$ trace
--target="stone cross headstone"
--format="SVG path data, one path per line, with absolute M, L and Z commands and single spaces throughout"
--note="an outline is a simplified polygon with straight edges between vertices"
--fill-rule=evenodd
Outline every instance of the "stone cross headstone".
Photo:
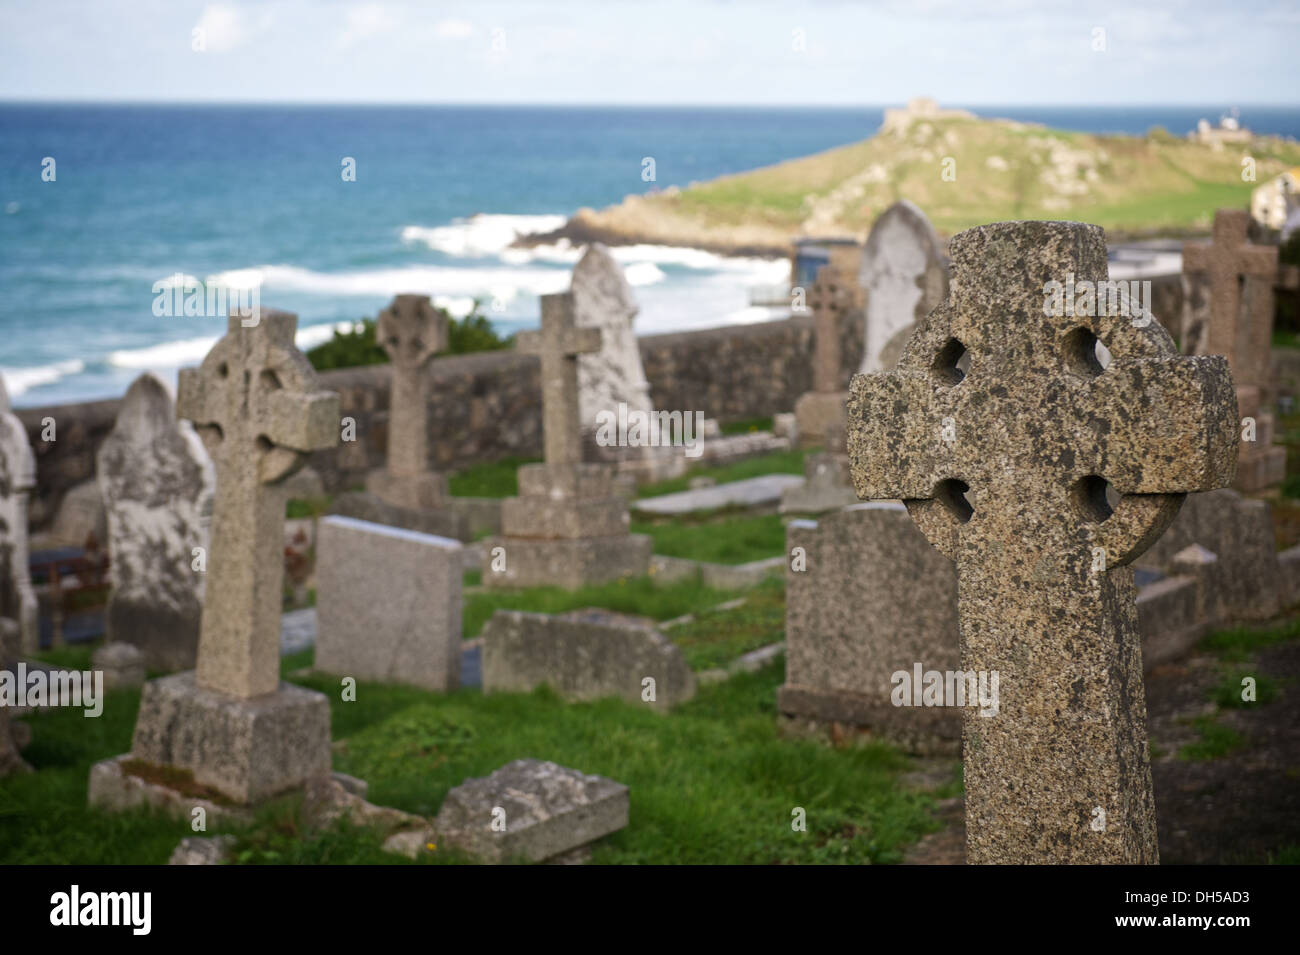
M 572 586 L 647 573 L 652 543 L 646 535 L 628 535 L 629 517 L 626 501 L 612 465 L 582 462 L 582 434 L 578 414 L 578 356 L 598 350 L 603 332 L 595 328 L 576 327 L 573 293 L 541 296 L 542 315 L 541 330 L 518 334 L 517 349 L 540 356 L 541 366 L 545 462 L 519 468 L 519 495 L 501 502 L 501 536 L 484 540 L 484 583 L 489 586 Z
M 448 347 L 448 321 L 445 313 L 434 307 L 428 296 L 411 294 L 396 295 L 392 304 L 378 315 L 376 327 L 377 340 L 390 358 L 391 378 L 386 471 L 374 475 L 368 483 L 370 490 L 387 503 L 416 510 L 432 510 L 443 506 L 448 494 L 446 477 L 430 469 L 428 438 L 429 363 L 434 355 Z
M 1210 284 L 1210 320 L 1205 333 L 1204 353 L 1226 356 L 1237 386 L 1263 386 L 1267 378 L 1272 329 L 1271 296 L 1244 294 L 1249 279 L 1258 279 L 1269 292 L 1277 274 L 1278 248 L 1271 246 L 1253 245 L 1248 238 L 1249 214 L 1246 210 L 1220 209 L 1215 214 L 1212 243 L 1190 242 L 1184 244 L 1183 269 L 1185 273 L 1206 273 Z
M 282 602 L 284 499 L 269 487 L 300 468 L 308 452 L 332 446 L 339 440 L 339 400 L 335 393 L 317 391 L 314 369 L 293 343 L 298 319 L 291 313 L 263 310 L 255 327 L 244 327 L 239 316 L 231 315 L 228 332 L 208 354 L 199 368 L 180 371 L 177 414 L 194 422 L 215 464 L 217 480 L 197 664 L 197 685 L 240 700 L 274 692 L 279 685 L 280 619 Z
M 1132 561 L 1170 524 L 1186 493 L 1225 486 L 1234 474 L 1237 441 L 1235 401 L 1226 361 L 1220 357 L 1181 357 L 1158 322 L 1139 328 L 1126 316 L 1065 316 L 1047 305 L 1050 282 L 1106 280 L 1108 255 L 1101 228 L 1070 222 L 1007 222 L 967 230 L 951 241 L 954 272 L 950 297 L 917 328 L 894 372 L 857 376 L 851 384 L 849 450 L 858 495 L 868 499 L 901 499 L 929 541 L 957 564 L 962 670 L 1000 674 L 998 715 L 986 717 L 968 706 L 963 711 L 968 860 L 973 863 L 1155 863 L 1158 856 Z M 1098 340 L 1110 351 L 1103 366 Z
M 189 422 L 177 420 L 173 401 L 166 384 L 149 372 L 138 377 L 128 389 L 112 432 L 106 437 L 97 454 L 96 472 L 105 505 L 112 588 L 106 612 L 107 641 L 131 644 L 141 652 L 146 668 L 168 673 L 193 668 L 196 664 L 215 476 L 213 465 Z
M 603 332 L 596 328 L 577 327 L 572 293 L 541 296 L 541 330 L 518 333 L 516 347 L 520 352 L 538 355 L 540 359 L 543 399 L 544 456 L 548 465 L 576 464 L 582 460 L 579 413 L 578 360 L 580 355 L 598 352 Z
M 947 266 L 942 243 L 925 214 L 911 202 L 902 199 L 885 210 L 874 224 L 864 248 L 858 281 L 865 295 L 863 360 L 859 371 L 866 373 L 892 368 L 914 326 L 943 301 L 947 293 Z
M 1184 348 L 1194 354 L 1225 355 L 1232 373 L 1241 417 L 1254 423 L 1253 433 L 1243 426 L 1236 487 L 1252 493 L 1281 482 L 1285 475 L 1286 456 L 1284 448 L 1273 446 L 1274 420 L 1269 408 L 1271 343 L 1274 317 L 1274 284 L 1278 274 L 1278 248 L 1250 243 L 1248 236 L 1249 214 L 1246 210 L 1220 209 L 1215 214 L 1212 243 L 1185 242 L 1183 255 L 1185 315 L 1184 335 L 1191 339 Z M 1208 294 L 1192 280 L 1198 277 L 1208 285 Z
M 813 368 L 814 390 L 820 392 L 842 392 L 840 325 L 842 317 L 851 304 L 853 295 L 847 277 L 831 266 L 824 266 L 819 270 L 815 281 L 810 290 L 809 302 L 814 315 L 815 337 L 814 364 Z
M 651 405 L 649 389 L 634 328 L 634 321 L 639 308 L 623 271 L 605 246 L 594 242 L 587 249 L 573 270 L 570 289 L 573 295 L 575 323 L 580 328 L 600 329 L 600 345 L 597 351 L 580 355 L 578 362 L 579 413 L 584 432 L 592 430 L 598 413 L 603 410 L 616 412 L 621 402 L 630 410 L 650 411 Z
M 808 302 L 814 316 L 813 390 L 802 395 L 796 403 L 795 412 L 800 442 L 807 447 L 827 444 L 829 435 L 842 434 L 846 393 L 842 386 L 840 330 L 842 317 L 853 304 L 854 293 L 846 275 L 831 264 L 819 268 L 815 281 L 809 290 Z

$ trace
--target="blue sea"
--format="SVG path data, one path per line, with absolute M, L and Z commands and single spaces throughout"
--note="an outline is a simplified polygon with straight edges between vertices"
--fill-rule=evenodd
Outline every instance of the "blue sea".
M 155 283 L 203 282 L 232 289 L 258 287 L 263 305 L 296 311 L 302 347 L 327 339 L 334 328 L 372 314 L 398 292 L 424 292 L 455 314 L 464 314 L 477 297 L 503 331 L 537 325 L 538 295 L 563 289 L 581 250 L 561 244 L 524 251 L 509 247 L 517 234 L 554 229 L 581 206 L 602 207 L 628 195 L 746 170 L 863 139 L 880 126 L 882 109 L 750 108 L 459 107 L 14 104 L 0 104 L 0 368 L 15 406 L 29 406 L 116 396 L 144 369 L 174 380 L 176 368 L 197 363 L 224 329 L 223 318 L 154 315 Z M 749 305 L 749 288 L 781 282 L 789 270 L 784 262 L 724 257 L 692 249 L 640 246 L 615 250 L 642 307 L 636 323 L 641 333 L 762 320 L 771 313 Z M 1087 131 L 1140 133 L 1157 123 L 1179 135 L 1227 111 L 1221 104 L 1199 108 L 974 108 L 974 112 Z M 1298 108 L 1249 108 L 1239 118 L 1256 132 L 1300 137 Z M 655 158 L 656 182 L 642 181 L 643 157 Z M 344 158 L 355 159 L 355 182 L 341 176 Z M 54 159 L 54 182 L 42 181 L 45 157 Z

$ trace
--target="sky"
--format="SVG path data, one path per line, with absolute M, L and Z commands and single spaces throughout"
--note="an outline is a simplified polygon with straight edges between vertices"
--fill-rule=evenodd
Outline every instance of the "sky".
M 1300 86 L 1300 4 L 1295 0 L 1235 2 L 1119 0 L 811 0 L 779 2 L 688 0 L 482 0 L 467 3 L 408 0 L 295 0 L 196 2 L 185 0 L 0 0 L 0 99 L 439 103 L 889 105 L 920 95 L 960 105 L 1295 104 Z

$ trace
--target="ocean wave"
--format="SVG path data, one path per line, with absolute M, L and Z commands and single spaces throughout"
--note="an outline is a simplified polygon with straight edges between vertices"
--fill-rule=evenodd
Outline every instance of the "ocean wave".
M 519 236 L 554 231 L 565 224 L 567 217 L 560 215 L 532 215 L 478 214 L 470 217 L 456 219 L 449 225 L 433 227 L 411 225 L 403 228 L 400 233 L 402 241 L 410 243 L 422 243 L 433 250 L 457 257 L 489 257 L 505 251 Z
M 3 376 L 4 385 L 11 399 L 18 396 L 35 387 L 53 383 L 70 376 L 80 374 L 85 368 L 85 363 L 77 359 L 69 359 L 46 365 L 20 368 L 0 367 L 0 376 Z
M 218 335 L 167 342 L 135 349 L 124 349 L 111 352 L 106 359 L 109 365 L 119 368 L 144 371 L 163 371 L 199 364 L 219 339 Z M 354 327 L 354 322 L 345 321 L 301 328 L 296 332 L 295 343 L 299 349 L 311 348 L 331 339 L 334 331 L 346 332 Z
M 401 293 L 426 294 L 449 301 L 459 298 L 487 297 L 508 301 L 522 294 L 540 295 L 565 290 L 569 283 L 569 273 L 564 270 L 540 267 L 531 269 L 412 266 L 330 273 L 287 265 L 263 265 L 220 273 L 211 277 L 208 282 L 225 285 L 235 275 L 239 281 L 261 286 L 263 303 L 269 301 L 277 291 L 302 292 L 329 296 L 356 297 L 392 296 Z
M 554 243 L 527 248 L 516 248 L 511 245 L 518 237 L 554 231 L 564 225 L 568 218 L 557 215 L 529 215 L 480 214 L 466 218 L 453 220 L 451 225 L 433 227 L 413 225 L 402 227 L 400 234 L 403 242 L 424 244 L 431 249 L 455 257 L 496 257 L 508 265 L 521 266 L 539 262 L 567 265 L 575 265 L 586 248 L 563 238 Z M 728 256 L 696 248 L 647 244 L 608 247 L 614 259 L 625 266 L 648 263 L 702 270 L 746 273 L 770 263 L 770 259 Z

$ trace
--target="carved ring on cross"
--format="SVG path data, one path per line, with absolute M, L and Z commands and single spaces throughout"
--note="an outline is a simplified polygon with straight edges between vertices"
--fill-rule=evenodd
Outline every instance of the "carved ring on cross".
M 411 294 L 399 294 L 390 305 L 379 313 L 376 324 L 377 339 L 394 365 L 405 367 L 418 367 L 448 347 L 448 326 L 446 314 L 433 306 L 428 296 Z
M 850 450 L 857 493 L 864 499 L 901 498 L 930 542 L 951 559 L 975 559 L 982 550 L 1035 540 L 1046 551 L 1077 558 L 1102 546 L 1108 567 L 1126 564 L 1148 547 L 1176 515 L 1186 492 L 1216 487 L 1215 475 L 1236 468 L 1235 416 L 1223 411 L 1236 403 L 1223 357 L 1182 358 L 1159 322 L 1136 323 L 1127 315 L 1054 315 L 1046 306 L 1045 285 L 1072 272 L 1076 283 L 1107 279 L 1106 245 L 1101 229 L 1076 223 L 1020 222 L 991 225 L 960 234 L 952 241 L 953 279 L 948 300 L 919 324 L 894 371 L 854 377 L 849 402 Z
M 229 318 L 228 333 L 213 346 L 198 369 L 183 369 L 179 374 L 177 415 L 191 420 L 215 464 L 237 466 L 253 447 L 257 460 L 257 481 L 271 485 L 292 473 L 304 462 L 304 452 L 313 449 L 303 430 L 320 431 L 319 414 L 337 419 L 337 404 L 308 413 L 306 424 L 296 421 L 294 412 L 311 407 L 311 393 L 316 387 L 315 372 L 306 357 L 295 348 L 296 315 L 263 308 L 258 326 L 244 328 L 235 313 Z
M 846 278 L 836 266 L 828 264 L 819 268 L 809 295 L 809 305 L 815 311 L 828 310 L 836 312 L 843 311 L 849 305 L 850 291 L 846 283 Z

